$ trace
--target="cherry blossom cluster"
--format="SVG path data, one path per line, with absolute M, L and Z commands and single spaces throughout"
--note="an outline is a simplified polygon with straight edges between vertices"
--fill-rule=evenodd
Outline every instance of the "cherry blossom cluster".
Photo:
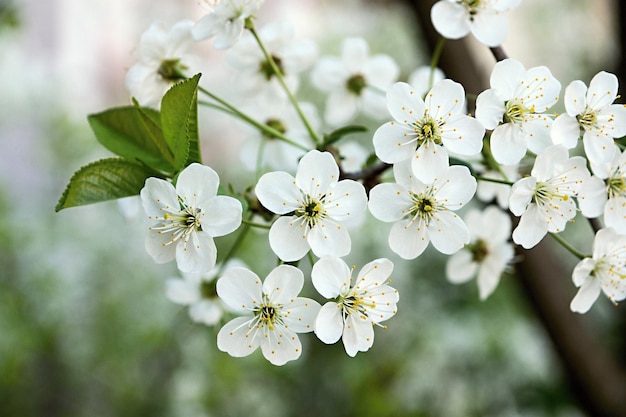
M 451 283 L 463 283 L 476 276 L 480 299 L 490 296 L 514 260 L 514 244 L 531 249 L 549 233 L 581 259 L 572 274 L 574 286 L 581 288 L 571 304 L 572 311 L 585 313 L 602 291 L 613 303 L 626 298 L 626 155 L 618 140 L 626 134 L 626 107 L 616 103 L 618 85 L 616 75 L 600 71 L 588 84 L 575 80 L 564 89 L 565 114 L 557 115 L 552 111 L 561 93 L 561 84 L 545 66 L 526 69 L 520 61 L 506 58 L 493 65 L 489 88 L 475 98 L 475 116 L 469 115 L 465 89 L 434 66 L 418 68 L 405 82 L 398 80 L 400 68 L 388 54 L 372 54 L 364 38 L 347 38 L 341 46 L 340 56 L 319 56 L 317 47 L 312 41 L 296 39 L 293 27 L 281 22 L 256 30 L 254 16 L 263 0 L 214 1 L 209 12 L 197 22 L 182 21 L 169 28 L 160 23 L 152 24 L 140 39 L 139 62 L 128 71 L 127 88 L 140 105 L 157 107 L 162 96 L 172 84 L 193 74 L 199 58 L 187 53 L 195 42 L 211 40 L 214 48 L 227 50 L 226 61 L 234 77 L 233 88 L 248 100 L 235 107 L 204 89 L 207 98 L 251 127 L 240 159 L 259 175 L 249 191 L 228 192 L 221 189 L 218 174 L 210 167 L 194 162 L 181 171 L 173 181 L 149 177 L 140 198 L 151 223 L 145 247 L 156 263 L 175 261 L 184 278 L 167 281 L 167 295 L 172 301 L 188 306 L 192 320 L 221 327 L 217 336 L 217 348 L 235 357 L 247 356 L 260 347 L 264 357 L 277 366 L 300 357 L 303 347 L 298 334 L 312 332 L 327 345 L 341 340 L 350 357 L 373 345 L 374 327 L 396 315 L 399 292 L 389 285 L 394 263 L 383 256 L 366 264 L 357 272 L 342 259 L 351 254 L 353 236 L 372 218 L 391 224 L 386 243 L 392 252 L 407 261 L 417 258 L 430 246 L 449 257 L 445 272 Z M 486 46 L 499 46 L 507 36 L 506 12 L 518 6 L 521 0 L 441 0 L 432 7 L 433 26 L 446 38 L 458 39 L 470 33 Z M 226 255 L 218 256 L 214 238 L 237 232 L 244 227 L 268 228 L 266 240 L 278 263 L 263 279 L 236 258 L 236 246 Z M 592 220 L 597 227 L 591 255 L 580 254 L 558 235 L 579 214 Z M 361 115 L 381 122 L 367 144 L 347 141 L 337 132 Z M 321 118 L 315 105 L 296 98 L 306 74 L 310 84 L 326 96 Z M 318 294 L 307 297 L 299 296 L 308 278 Z M 310 275 L 301 265 L 309 263 Z

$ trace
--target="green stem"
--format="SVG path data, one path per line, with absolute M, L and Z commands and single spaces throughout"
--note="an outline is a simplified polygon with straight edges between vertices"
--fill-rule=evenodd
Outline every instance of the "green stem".
M 481 176 L 475 176 L 476 180 L 481 181 L 491 182 L 501 184 L 512 186 L 513 184 L 512 182 L 505 180 L 498 179 L 485 177 Z
M 562 246 L 575 256 L 581 260 L 588 257 L 591 257 L 591 255 L 586 255 L 577 250 L 573 247 L 560 236 L 558 234 L 554 233 L 550 233 L 551 236 Z
M 294 141 L 275 129 L 265 124 L 261 123 L 244 113 L 240 111 L 229 103 L 207 90 L 200 86 L 197 89 L 225 107 L 214 106 L 215 108 L 237 117 L 250 124 L 268 136 L 281 140 L 306 152 L 310 150 L 308 147 Z
M 246 219 L 242 219 L 242 223 L 250 226 L 269 230 L 271 227 L 271 225 L 264 224 L 251 221 Z
M 250 30 L 272 70 L 276 78 L 287 95 L 315 144 L 318 145 L 321 143 L 321 139 L 312 127 L 303 112 L 297 101 L 287 85 L 281 72 L 271 54 L 267 51 L 255 28 L 252 20 L 249 17 L 246 21 L 246 28 Z
M 430 67 L 429 86 L 428 90 L 430 90 L 434 83 L 434 79 L 435 69 L 436 69 L 444 47 L 446 39 L 442 37 L 440 37 L 436 46 L 433 52 L 433 55 L 431 59 Z

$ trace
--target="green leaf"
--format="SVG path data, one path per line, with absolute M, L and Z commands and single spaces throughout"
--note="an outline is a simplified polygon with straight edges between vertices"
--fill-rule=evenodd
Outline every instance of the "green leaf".
M 357 125 L 350 125 L 338 129 L 326 135 L 325 135 L 323 143 L 322 148 L 324 148 L 338 141 L 345 136 L 350 134 L 364 132 L 368 131 L 368 127 Z
M 179 171 L 192 162 L 201 162 L 197 117 L 197 98 L 198 84 L 201 74 L 198 74 L 191 78 L 176 84 L 168 90 L 161 102 L 161 124 L 165 139 L 174 156 L 174 167 Z
M 139 194 L 147 178 L 154 175 L 148 168 L 137 162 L 122 158 L 109 158 L 94 162 L 84 166 L 74 173 L 55 208 L 57 212 L 65 208 L 90 204 Z
M 161 129 L 159 112 L 153 109 L 143 108 L 137 105 L 114 108 L 97 114 L 89 115 L 88 121 L 98 141 L 109 150 L 118 155 L 132 160 L 136 159 L 157 170 L 172 173 L 174 169 L 174 158 L 163 136 Z

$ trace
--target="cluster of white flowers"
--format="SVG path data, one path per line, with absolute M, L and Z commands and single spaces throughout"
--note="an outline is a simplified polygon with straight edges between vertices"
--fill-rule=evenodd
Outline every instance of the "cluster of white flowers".
M 142 105 L 155 105 L 168 84 L 190 73 L 185 53 L 192 40 L 213 39 L 213 47 L 230 50 L 227 56 L 242 95 L 255 105 L 241 105 L 242 113 L 255 129 L 244 148 L 248 166 L 263 172 L 250 193 L 239 196 L 249 202 L 245 209 L 270 219 L 268 243 L 280 264 L 263 280 L 246 266 L 217 265 L 215 238 L 239 229 L 244 209 L 239 199 L 218 194 L 219 177 L 212 168 L 194 163 L 180 172 L 175 183 L 154 177 L 147 180 L 140 199 L 152 223 L 145 248 L 158 264 L 175 260 L 186 279 L 168 281 L 167 294 L 175 302 L 189 306 L 192 320 L 212 325 L 219 324 L 224 311 L 241 315 L 225 323 L 216 338 L 219 349 L 236 357 L 249 355 L 258 347 L 271 363 L 279 365 L 298 358 L 303 348 L 297 333 L 314 332 L 323 343 L 335 343 L 341 338 L 348 356 L 372 347 L 375 326 L 395 315 L 399 293 L 389 285 L 393 263 L 386 257 L 369 262 L 355 275 L 343 259 L 353 251 L 351 232 L 362 223 L 368 210 L 378 221 L 393 223 L 387 240 L 391 251 L 407 261 L 419 257 L 429 246 L 450 257 L 446 270 L 449 282 L 462 283 L 476 276 L 481 300 L 489 297 L 514 258 L 513 243 L 532 249 L 547 233 L 558 234 L 580 212 L 589 219 L 603 215 L 606 227 L 597 232 L 592 255 L 583 256 L 572 277 L 580 291 L 572 303 L 572 311 L 587 312 L 601 290 L 614 302 L 626 298 L 626 157 L 614 140 L 626 134 L 626 107 L 616 103 L 618 78 L 604 71 L 594 77 L 588 89 L 582 81 L 573 81 L 565 90 L 566 115 L 547 113 L 559 99 L 561 85 L 546 67 L 527 68 L 510 58 L 494 65 L 489 88 L 476 98 L 476 117 L 468 115 L 464 87 L 433 67 L 418 68 L 407 82 L 398 82 L 399 68 L 389 55 L 372 55 L 364 38 L 346 38 L 340 57 L 323 56 L 317 60 L 317 47 L 310 41 L 295 41 L 293 28 L 285 24 L 271 25 L 257 32 L 252 19 L 262 0 L 219 1 L 198 23 L 179 22 L 169 32 L 156 23 L 141 37 L 140 62 L 128 72 L 128 88 Z M 502 12 L 516 8 L 520 0 L 441 1 L 432 8 L 432 23 L 443 36 L 456 39 L 471 32 L 482 43 L 493 47 L 505 40 L 507 23 Z M 367 153 L 350 169 L 341 143 L 329 142 L 316 132 L 324 127 L 335 128 L 353 120 L 358 115 L 391 119 L 376 130 L 369 145 L 381 163 L 364 165 Z M 312 104 L 295 101 L 301 75 L 311 68 L 311 84 L 327 95 L 322 123 Z M 299 296 L 306 275 L 297 265 L 309 254 L 312 284 L 327 304 Z M 391 163 L 395 182 L 383 182 L 380 175 Z M 462 210 L 476 196 L 488 204 L 476 203 L 464 217 Z M 514 228 L 507 210 L 521 219 Z

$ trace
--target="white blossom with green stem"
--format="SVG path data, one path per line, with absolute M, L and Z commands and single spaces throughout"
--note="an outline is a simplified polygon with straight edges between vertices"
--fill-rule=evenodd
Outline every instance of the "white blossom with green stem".
M 383 258 L 372 261 L 362 267 L 355 279 L 352 275 L 354 268 L 350 268 L 342 259 L 332 256 L 320 258 L 313 266 L 311 273 L 312 282 L 317 291 L 326 298 L 332 300 L 322 306 L 315 322 L 315 332 L 319 339 L 325 343 L 332 344 L 336 342 L 341 338 L 348 355 L 353 357 L 360 351 L 364 352 L 370 349 L 374 341 L 374 325 L 379 325 L 396 314 L 399 297 L 398 291 L 389 285 L 393 264 L 389 259 Z
M 548 233 L 559 233 L 563 231 L 567 223 L 575 217 L 577 209 L 574 199 L 585 182 L 589 180 L 590 174 L 586 167 L 586 160 L 581 156 L 570 157 L 566 148 L 560 145 L 553 145 L 537 156 L 530 175 L 515 182 L 512 187 L 509 200 L 510 211 L 517 216 L 521 216 L 520 222 L 513 232 L 512 236 L 515 243 L 527 249 L 534 247 Z
M 571 311 L 579 313 L 587 313 L 602 291 L 614 304 L 626 298 L 626 235 L 620 234 L 612 228 L 606 228 L 598 231 L 594 240 L 592 257 L 586 257 L 579 262 L 574 269 L 572 276 L 573 282 L 579 289 L 570 305 Z
M 314 323 L 320 309 L 320 304 L 310 298 L 298 297 L 304 283 L 304 277 L 302 271 L 290 265 L 280 265 L 272 270 L 263 283 L 255 273 L 245 268 L 237 267 L 228 269 L 217 282 L 217 293 L 229 310 L 243 316 L 232 319 L 221 328 L 217 336 L 217 347 L 235 358 L 247 356 L 260 347 L 265 358 L 275 365 L 282 365 L 300 357 L 303 348 L 297 334 L 314 331 Z
M 149 220 L 153 222 L 149 229 L 146 244 L 147 251 L 156 263 L 166 263 L 176 259 L 177 265 L 182 272 L 195 273 L 207 273 L 215 266 L 217 251 L 213 238 L 231 233 L 240 226 L 242 219 L 242 207 L 240 202 L 234 198 L 217 194 L 219 183 L 219 175 L 211 168 L 194 162 L 179 173 L 175 188 L 170 182 L 154 177 L 148 178 L 140 194 L 143 206 Z
M 205 16 L 195 23 L 192 29 L 192 35 L 195 41 L 199 41 L 209 39 L 213 39 L 213 47 L 217 49 L 227 49 L 233 46 L 239 39 L 244 31 L 246 19 L 254 15 L 258 11 L 264 0 L 224 0 L 217 3 Z
M 431 241 L 435 249 L 445 254 L 453 254 L 470 241 L 470 232 L 465 223 L 455 212 L 469 202 L 475 193 L 477 183 L 467 167 L 458 165 L 450 166 L 446 173 L 430 184 L 423 183 L 412 173 L 410 162 L 394 164 L 394 174 L 396 183 L 384 183 L 377 185 L 370 191 L 369 210 L 380 221 L 393 223 L 388 240 L 391 249 L 404 259 L 413 259 L 419 256 Z
M 300 161 L 295 177 L 284 171 L 269 172 L 263 175 L 256 185 L 255 192 L 261 204 L 270 211 L 281 216 L 272 223 L 269 233 L 269 243 L 275 254 L 283 261 L 295 261 L 301 259 L 310 249 L 318 257 L 328 255 L 345 256 L 351 252 L 351 239 L 345 224 L 357 222 L 364 214 L 367 204 L 367 197 L 363 185 L 353 180 L 339 180 L 339 168 L 331 153 L 313 150 L 305 154 Z

